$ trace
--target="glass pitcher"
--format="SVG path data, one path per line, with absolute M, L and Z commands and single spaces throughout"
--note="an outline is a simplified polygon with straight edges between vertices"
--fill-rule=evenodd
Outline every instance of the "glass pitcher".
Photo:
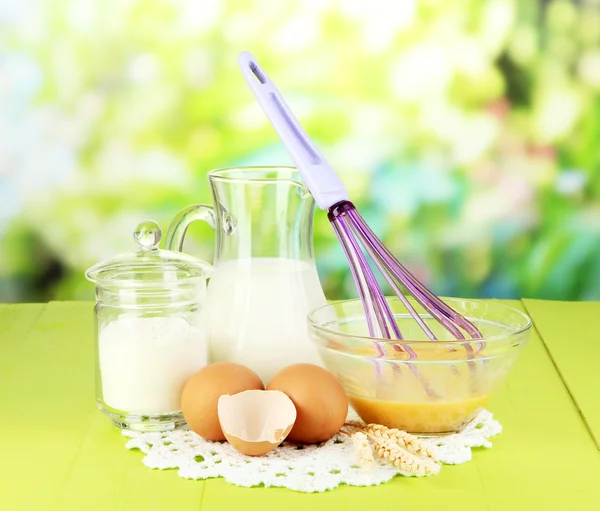
M 306 317 L 309 311 L 326 303 L 313 256 L 313 219 L 316 201 L 300 181 L 298 171 L 292 167 L 247 167 L 211 171 L 208 175 L 214 206 L 194 205 L 183 210 L 173 221 L 167 235 L 166 245 L 169 250 L 181 250 L 187 226 L 194 220 L 205 220 L 216 232 L 214 270 L 209 281 L 205 311 L 208 315 L 210 356 L 212 362 L 229 361 L 245 365 L 256 371 L 266 385 L 277 371 L 290 364 L 299 363 L 321 364 L 317 349 L 308 338 Z

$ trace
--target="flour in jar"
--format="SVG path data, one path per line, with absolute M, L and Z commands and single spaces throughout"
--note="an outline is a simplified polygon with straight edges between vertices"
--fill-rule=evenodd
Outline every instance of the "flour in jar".
M 190 325 L 186 319 L 179 317 L 121 317 L 100 329 L 98 343 L 100 372 L 104 404 L 116 410 L 143 415 L 150 415 L 177 412 L 181 411 L 180 400 L 181 392 L 186 382 L 192 374 L 207 364 L 207 346 L 204 332 L 200 328 Z

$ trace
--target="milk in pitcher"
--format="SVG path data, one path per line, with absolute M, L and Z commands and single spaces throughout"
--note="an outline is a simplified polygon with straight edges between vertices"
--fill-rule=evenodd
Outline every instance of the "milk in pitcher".
M 249 258 L 220 262 L 212 276 L 208 288 L 207 310 L 209 315 L 210 331 L 209 338 L 211 361 L 228 361 L 242 364 L 254 370 L 266 384 L 278 370 L 295 363 L 310 363 L 322 365 L 316 346 L 310 341 L 307 331 L 307 315 L 309 311 L 326 303 L 315 266 L 304 261 L 284 258 Z

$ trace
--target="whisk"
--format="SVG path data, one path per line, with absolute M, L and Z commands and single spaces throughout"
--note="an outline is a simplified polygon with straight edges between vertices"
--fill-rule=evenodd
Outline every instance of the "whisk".
M 432 341 L 438 339 L 401 289 L 401 285 L 429 315 L 436 320 L 457 340 L 482 338 L 480 331 L 473 323 L 450 307 L 413 276 L 378 238 L 349 199 L 348 193 L 339 177 L 310 139 L 289 108 L 278 90 L 252 54 L 244 52 L 239 55 L 238 61 L 245 79 L 287 150 L 320 209 L 327 211 L 328 217 L 346 255 L 363 306 L 370 337 L 403 340 L 401 331 L 366 256 L 370 258 L 413 318 Z M 403 345 L 411 361 L 417 356 L 409 346 Z M 466 350 L 473 352 L 469 344 Z

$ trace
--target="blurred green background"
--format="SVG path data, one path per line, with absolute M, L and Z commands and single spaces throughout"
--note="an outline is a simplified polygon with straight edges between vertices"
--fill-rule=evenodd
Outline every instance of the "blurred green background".
M 359 209 L 400 260 L 439 295 L 599 300 L 600 296 L 600 1 L 360 0 L 2 0 L 0 8 L 0 301 L 43 301 L 51 299 L 92 299 L 94 287 L 83 278 L 84 270 L 97 261 L 134 248 L 132 232 L 138 222 L 151 217 L 165 228 L 176 212 L 188 204 L 210 201 L 206 173 L 213 168 L 249 164 L 287 164 L 291 163 L 241 77 L 236 60 L 239 51 L 252 51 L 277 83 L 300 120 L 341 175 Z M 322 211 L 315 223 L 315 244 L 321 278 L 329 298 L 355 295 L 343 255 Z M 214 237 L 208 227 L 192 226 L 185 250 L 211 261 Z

